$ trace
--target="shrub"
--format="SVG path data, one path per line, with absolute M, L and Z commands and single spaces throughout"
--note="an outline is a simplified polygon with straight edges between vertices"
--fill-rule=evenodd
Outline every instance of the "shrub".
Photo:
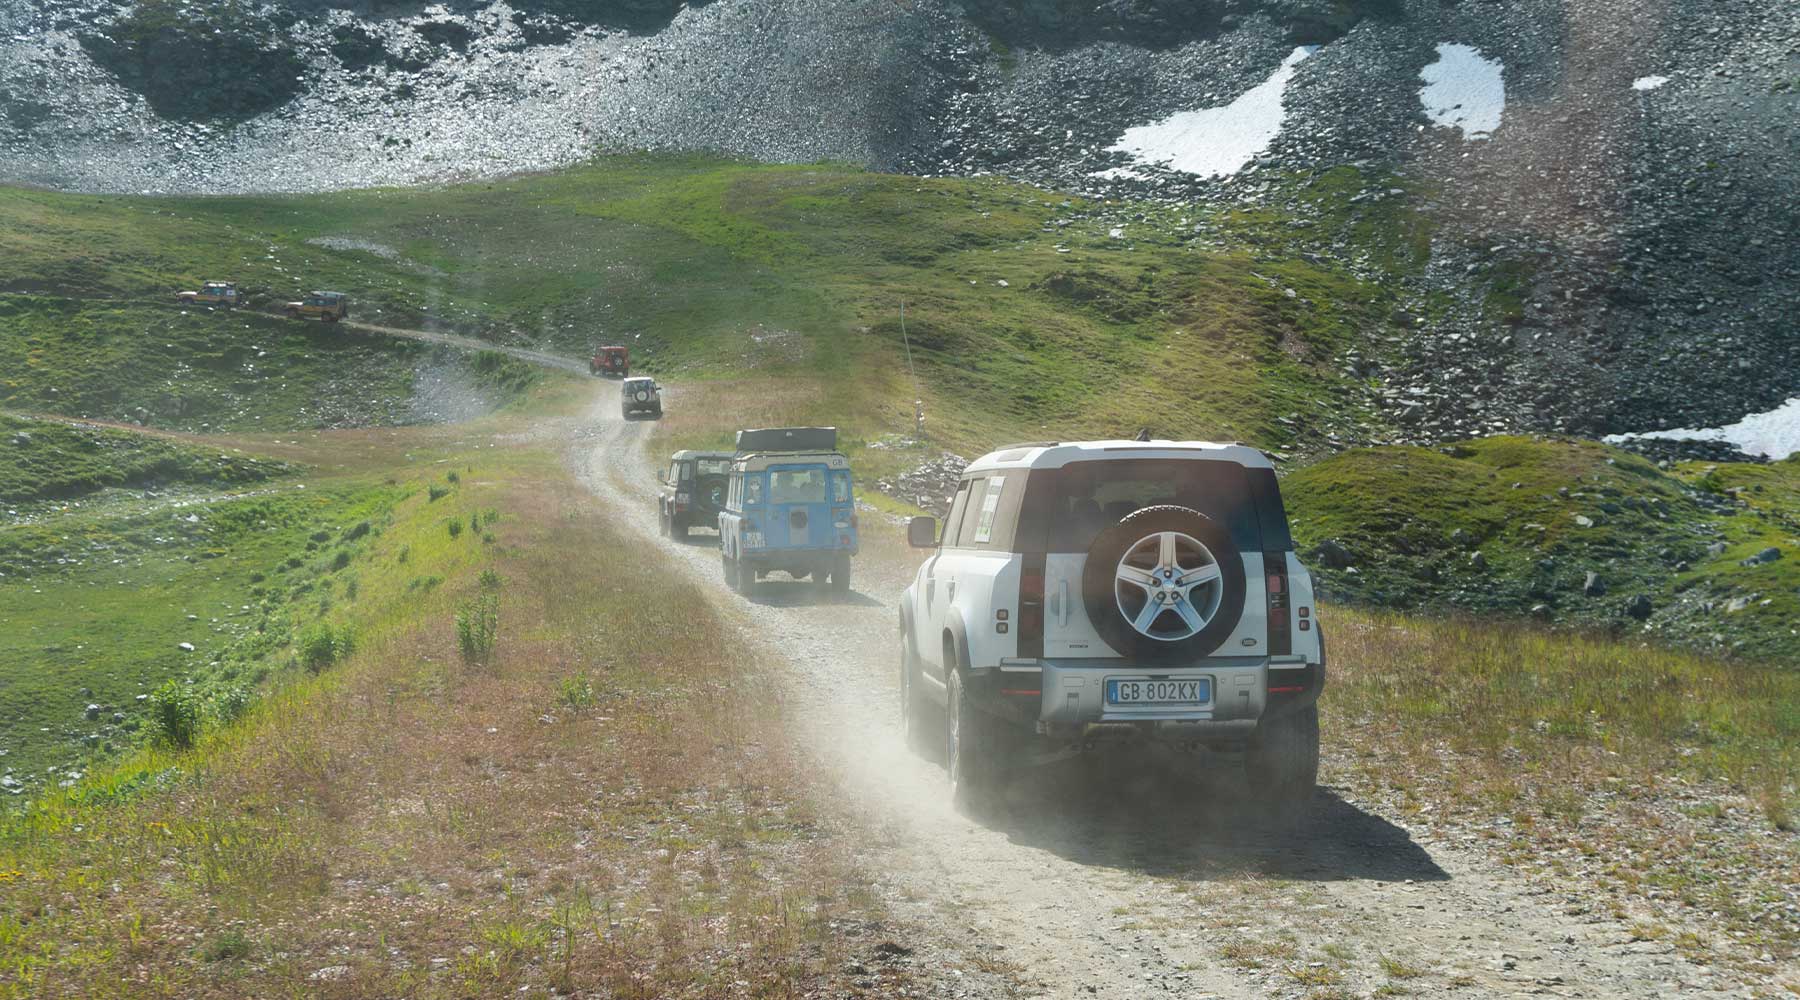
M 434 502 L 448 495 L 452 491 L 447 487 L 441 487 L 434 485 L 428 486 L 428 502 Z
M 485 593 L 464 604 L 455 617 L 459 650 L 465 662 L 472 664 L 485 664 L 490 661 L 497 636 L 498 624 L 498 596 L 493 593 Z
M 482 512 L 483 525 L 491 525 L 497 522 L 500 518 L 500 514 L 497 509 L 489 508 Z
M 233 686 L 219 692 L 212 698 L 212 708 L 215 719 L 222 725 L 227 725 L 240 718 L 249 707 L 253 699 L 251 691 L 246 687 Z
M 560 681 L 559 701 L 573 713 L 579 714 L 593 707 L 596 701 L 596 695 L 589 675 L 584 672 L 578 675 L 564 678 Z
M 447 528 L 449 534 L 452 539 L 459 537 L 463 530 L 463 523 L 459 520 L 453 520 L 448 523 Z
M 189 686 L 171 678 L 151 694 L 149 728 L 156 743 L 177 749 L 189 749 L 195 744 L 202 727 L 202 702 Z
M 336 552 L 331 563 L 331 570 L 336 571 L 344 569 L 350 564 L 352 557 L 350 551 L 341 549 Z
M 481 522 L 479 514 L 472 513 L 470 517 L 469 527 L 472 534 L 478 536 L 481 532 Z
M 214 963 L 245 958 L 251 953 L 251 943 L 241 931 L 234 928 L 208 938 L 200 950 L 200 955 L 203 960 Z
M 320 530 L 313 533 L 309 536 L 311 541 L 322 544 L 330 540 L 330 534 L 326 531 Z
M 410 545 L 405 545 L 398 553 L 397 558 L 397 562 L 401 564 L 406 564 L 410 558 Z
M 357 540 L 368 535 L 373 528 L 368 520 L 363 520 L 343 533 L 342 540 L 347 542 Z
M 446 474 L 446 481 L 452 484 L 456 484 L 460 482 L 459 474 L 453 470 Z
M 489 568 L 483 570 L 479 578 L 479 584 L 485 590 L 499 590 L 503 580 L 495 570 Z
M 348 626 L 336 628 L 325 622 L 318 622 L 307 628 L 298 642 L 300 663 L 309 671 L 318 672 L 346 658 L 353 650 L 353 635 Z

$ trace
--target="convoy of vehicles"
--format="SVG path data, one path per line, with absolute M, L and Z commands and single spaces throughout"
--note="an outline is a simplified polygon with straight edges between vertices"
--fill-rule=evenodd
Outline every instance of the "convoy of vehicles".
M 283 310 L 289 318 L 297 319 L 306 318 L 317 318 L 326 322 L 335 322 L 348 317 L 347 297 L 344 293 L 331 291 L 312 291 L 303 300 L 286 302 Z
M 1244 446 L 1186 442 L 1103 441 L 1018 445 L 994 452 L 968 465 L 940 535 L 933 518 L 916 518 L 909 526 L 909 542 L 932 551 L 899 601 L 901 711 L 908 736 L 917 748 L 941 730 L 954 795 L 962 806 L 978 807 L 1021 764 L 1126 746 L 1242 760 L 1253 788 L 1282 815 L 1297 816 L 1313 793 L 1319 754 L 1317 704 L 1326 665 L 1310 576 L 1295 555 L 1273 468 L 1262 452 Z
M 674 453 L 661 481 L 663 487 L 659 495 L 659 528 L 665 537 L 688 538 L 693 527 L 717 528 L 719 515 L 723 508 L 735 453 L 685 450 Z
M 623 346 L 604 346 L 599 348 L 590 360 L 590 373 L 598 376 L 602 375 L 623 378 L 628 377 L 630 372 L 629 349 Z
M 651 418 L 660 419 L 662 414 L 661 386 L 649 377 L 632 377 L 624 380 L 620 386 L 621 409 L 622 416 L 626 419 L 648 414 Z
M 177 301 L 185 304 L 218 306 L 232 309 L 240 303 L 240 294 L 234 282 L 214 281 L 206 281 L 198 291 L 179 291 L 176 295 Z
M 849 593 L 852 559 L 859 547 L 853 483 L 847 457 L 837 450 L 835 428 L 794 428 L 741 432 L 728 479 L 724 508 L 718 516 L 722 567 L 726 584 L 740 593 L 753 593 L 762 577 L 779 571 L 795 579 L 826 583 L 839 596 Z

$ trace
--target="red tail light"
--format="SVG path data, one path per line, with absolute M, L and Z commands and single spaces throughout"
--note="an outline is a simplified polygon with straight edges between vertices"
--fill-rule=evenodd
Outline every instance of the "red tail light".
M 1270 655 L 1286 655 L 1292 653 L 1292 642 L 1289 624 L 1289 595 L 1287 583 L 1287 561 L 1285 552 L 1264 552 L 1264 563 L 1266 575 L 1268 633 L 1268 648 Z
M 1020 578 L 1019 611 L 1016 623 L 1017 656 L 1034 658 L 1043 656 L 1045 616 L 1045 573 L 1046 557 L 1043 553 L 1025 554 Z

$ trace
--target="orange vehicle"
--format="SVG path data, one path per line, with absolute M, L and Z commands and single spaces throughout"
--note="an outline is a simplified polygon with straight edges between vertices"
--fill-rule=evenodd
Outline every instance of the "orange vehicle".
M 620 346 L 602 346 L 590 360 L 590 373 L 596 375 L 616 376 L 622 378 L 629 376 L 630 370 L 628 347 Z

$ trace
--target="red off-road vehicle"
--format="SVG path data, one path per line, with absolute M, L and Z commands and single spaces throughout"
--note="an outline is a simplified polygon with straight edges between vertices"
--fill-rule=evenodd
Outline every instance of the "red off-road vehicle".
M 630 370 L 628 347 L 620 346 L 605 346 L 600 348 L 590 361 L 590 374 L 623 378 L 629 376 Z

